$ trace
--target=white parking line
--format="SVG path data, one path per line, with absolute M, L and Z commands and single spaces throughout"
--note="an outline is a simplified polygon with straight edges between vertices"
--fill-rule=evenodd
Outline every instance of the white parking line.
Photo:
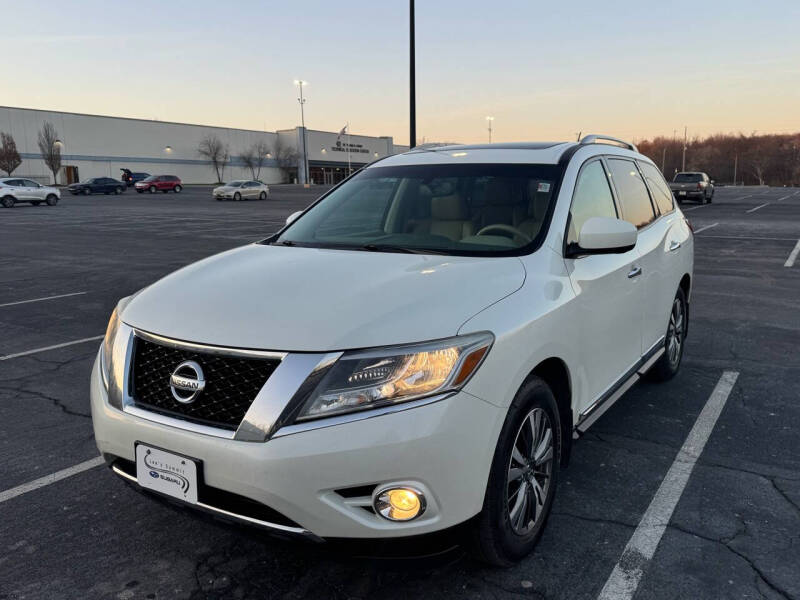
M 784 265 L 784 267 L 792 267 L 794 264 L 797 257 L 800 252 L 800 239 L 795 246 Z
M 699 209 L 710 205 L 706 204 L 701 204 L 699 205 L 694 207 L 683 209 L 682 210 L 683 212 L 687 212 Z
M 104 335 L 94 336 L 95 337 L 84 338 L 67 342 L 50 346 L 38 348 L 17 353 L 0 356 L 0 361 L 2 361 L 47 351 L 92 341 L 103 339 Z
M 746 211 L 744 212 L 748 213 L 751 213 L 770 204 L 769 202 L 768 202 Z
M 783 238 L 767 237 L 745 236 L 736 236 L 714 235 L 705 235 L 704 238 L 726 239 L 743 240 L 756 240 L 779 241 L 794 241 L 794 238 Z
M 778 199 L 777 202 L 781 202 L 781 201 L 791 197 L 797 194 L 795 193 L 784 196 Z
M 719 223 L 717 222 L 710 225 L 701 228 L 695 231 L 694 234 L 696 235 L 711 228 L 716 227 Z
M 87 294 L 86 290 L 81 292 L 77 292 L 64 294 L 38 298 L 27 300 L 18 301 L 0 304 L 0 307 L 5 307 L 48 300 L 68 297 Z
M 725 371 L 714 389 L 636 529 L 598 597 L 601 600 L 620 600 L 633 598 L 648 562 L 651 560 L 687 483 L 694 467 L 721 413 L 738 377 L 738 372 Z
M 105 462 L 101 456 L 97 457 L 56 472 L 7 490 L 0 492 L 0 503 L 1 503 L 26 493 L 46 486 L 98 466 Z

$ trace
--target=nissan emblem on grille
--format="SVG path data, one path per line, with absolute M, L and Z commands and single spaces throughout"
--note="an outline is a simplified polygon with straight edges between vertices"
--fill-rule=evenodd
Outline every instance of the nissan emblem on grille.
M 170 377 L 170 387 L 174 398 L 179 402 L 185 404 L 190 404 L 198 397 L 205 387 L 204 373 L 200 365 L 194 361 L 185 361 L 178 365 Z

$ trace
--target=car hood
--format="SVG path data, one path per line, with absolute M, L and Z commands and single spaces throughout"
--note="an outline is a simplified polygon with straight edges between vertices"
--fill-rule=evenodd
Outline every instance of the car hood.
M 134 296 L 121 313 L 121 319 L 130 326 L 175 339 L 224 346 L 289 351 L 326 351 L 423 341 L 455 335 L 462 324 L 484 308 L 521 288 L 526 274 L 520 260 L 514 257 L 479 258 L 288 247 L 254 244 L 216 255 L 174 272 Z

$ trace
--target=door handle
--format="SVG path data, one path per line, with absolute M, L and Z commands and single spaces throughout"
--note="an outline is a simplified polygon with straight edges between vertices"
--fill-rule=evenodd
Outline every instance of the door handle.
M 677 250 L 681 247 L 681 242 L 675 241 L 673 239 L 673 242 L 672 240 L 668 249 L 671 253 Z
M 642 274 L 642 270 L 640 266 L 634 266 L 628 274 L 627 276 L 630 280 Z

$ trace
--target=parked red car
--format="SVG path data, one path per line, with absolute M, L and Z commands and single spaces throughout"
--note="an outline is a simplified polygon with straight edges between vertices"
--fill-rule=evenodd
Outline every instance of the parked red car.
M 182 185 L 181 181 L 177 176 L 169 175 L 153 175 L 135 183 L 135 188 L 138 193 L 142 193 L 146 191 L 153 193 L 161 190 L 164 194 L 171 190 L 178 194 L 182 189 Z

